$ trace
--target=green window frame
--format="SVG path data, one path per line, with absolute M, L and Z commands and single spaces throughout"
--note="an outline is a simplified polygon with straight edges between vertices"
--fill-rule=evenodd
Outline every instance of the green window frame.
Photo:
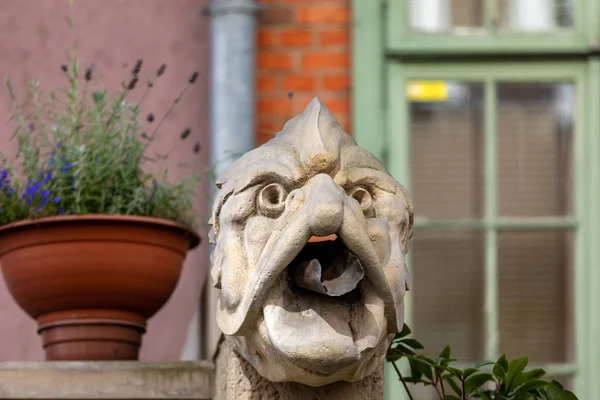
M 517 32 L 504 32 L 496 27 L 499 0 L 484 0 L 483 30 L 475 34 L 423 33 L 410 32 L 408 28 L 407 2 L 403 0 L 389 0 L 382 2 L 382 6 L 386 8 L 387 44 L 387 51 L 391 54 L 398 56 L 413 55 L 425 55 L 430 53 L 447 54 L 464 54 L 475 53 L 479 54 L 506 53 L 522 54 L 575 53 L 583 54 L 597 46 L 597 39 L 600 26 L 600 12 L 599 3 L 595 0 L 575 0 L 574 5 L 574 24 L 572 28 L 561 28 L 548 32 L 531 33 Z
M 575 337 L 575 359 L 573 363 L 542 365 L 549 373 L 575 376 L 575 393 L 582 399 L 593 398 L 600 390 L 600 381 L 596 377 L 600 372 L 600 313 L 593 307 L 600 302 L 600 208 L 593 200 L 600 198 L 600 55 L 596 49 L 600 40 L 600 0 L 576 0 L 574 29 L 545 33 L 541 42 L 539 34 L 500 34 L 486 21 L 487 35 L 461 37 L 450 34 L 410 34 L 404 23 L 404 0 L 353 0 L 353 132 L 358 143 L 380 158 L 394 176 L 410 190 L 409 104 L 405 94 L 406 81 L 420 79 L 441 79 L 483 83 L 485 90 L 485 218 L 480 221 L 438 221 L 416 220 L 414 229 L 478 229 L 485 233 L 486 309 L 486 359 L 498 356 L 497 261 L 497 234 L 501 230 L 558 228 L 571 229 L 575 234 L 573 305 Z M 498 216 L 496 148 L 496 82 L 554 82 L 573 82 L 576 92 L 574 179 L 575 213 L 567 217 L 507 218 Z M 393 370 L 386 366 L 386 399 L 404 399 L 404 391 Z M 408 291 L 406 316 L 407 324 L 411 321 L 411 295 Z M 493 6 L 493 0 L 486 0 L 486 18 L 490 18 L 489 8 Z

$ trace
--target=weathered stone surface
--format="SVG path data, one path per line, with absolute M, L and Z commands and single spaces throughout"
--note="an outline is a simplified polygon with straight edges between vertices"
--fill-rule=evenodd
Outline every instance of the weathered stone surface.
M 0 363 L 0 398 L 5 399 L 207 399 L 213 399 L 213 390 L 214 364 L 205 360 L 198 362 L 172 362 L 168 363 L 154 362 L 12 362 Z
M 381 367 L 387 349 L 395 333 L 402 329 L 404 318 L 403 298 L 411 280 L 405 262 L 408 241 L 412 233 L 413 207 L 407 192 L 369 152 L 359 147 L 321 102 L 315 98 L 302 114 L 289 121 L 273 140 L 241 157 L 216 181 L 220 191 L 213 208 L 211 240 L 216 244 L 212 256 L 212 275 L 215 286 L 220 289 L 217 322 L 223 333 L 235 339 L 236 350 L 264 377 L 273 382 L 296 382 L 317 387 L 339 381 L 355 382 L 363 380 Z
M 379 366 L 373 374 L 359 382 L 338 382 L 319 387 L 313 387 L 293 382 L 272 382 L 263 377 L 241 356 L 234 351 L 234 344 L 232 340 L 226 340 L 221 343 L 219 352 L 216 359 L 216 376 L 215 399 L 220 400 L 368 400 L 384 400 L 383 365 Z

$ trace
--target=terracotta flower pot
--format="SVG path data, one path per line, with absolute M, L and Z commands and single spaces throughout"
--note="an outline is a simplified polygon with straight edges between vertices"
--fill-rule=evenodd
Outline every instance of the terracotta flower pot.
M 23 221 L 0 227 L 0 263 L 8 289 L 19 306 L 38 322 L 38 332 L 41 336 L 47 360 L 137 360 L 147 319 L 154 315 L 167 301 L 176 287 L 187 251 L 197 246 L 201 240 L 198 235 L 187 228 L 165 220 L 141 217 L 98 215 L 83 215 L 45 218 L 33 221 Z

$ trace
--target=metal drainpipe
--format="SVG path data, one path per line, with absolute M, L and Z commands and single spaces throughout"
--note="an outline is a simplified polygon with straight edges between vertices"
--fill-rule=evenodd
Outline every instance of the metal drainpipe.
M 211 166 L 216 177 L 222 173 L 241 155 L 252 149 L 255 144 L 255 87 L 256 17 L 260 7 L 252 0 L 212 0 L 209 6 L 204 10 L 204 14 L 211 18 L 211 109 L 210 118 L 211 154 Z M 217 291 L 212 286 L 211 278 L 209 274 L 203 293 L 203 300 L 194 319 L 198 324 L 193 322 L 190 330 L 188 344 L 182 354 L 182 359 L 212 358 L 221 333 L 216 324 L 215 316 Z M 213 193 L 213 198 L 216 193 L 216 188 Z

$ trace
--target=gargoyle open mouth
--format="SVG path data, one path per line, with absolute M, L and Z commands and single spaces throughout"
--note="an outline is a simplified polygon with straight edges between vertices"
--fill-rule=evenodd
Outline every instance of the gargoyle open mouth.
M 343 298 L 345 300 L 355 301 L 360 300 L 360 290 L 359 285 L 365 276 L 365 272 L 359 258 L 351 252 L 343 242 L 335 234 L 323 241 L 313 236 L 291 263 L 288 268 L 289 275 L 288 279 L 293 290 L 300 289 L 300 293 L 304 289 L 324 295 Z
M 357 254 L 346 245 L 343 234 L 326 240 L 315 240 L 314 236 L 301 248 L 269 293 L 263 305 L 263 323 L 260 330 L 262 338 L 276 349 L 279 356 L 291 361 L 295 366 L 312 374 L 326 377 L 348 368 L 358 368 L 357 361 L 367 353 L 371 354 L 387 334 L 383 300 L 376 292 L 367 269 Z

